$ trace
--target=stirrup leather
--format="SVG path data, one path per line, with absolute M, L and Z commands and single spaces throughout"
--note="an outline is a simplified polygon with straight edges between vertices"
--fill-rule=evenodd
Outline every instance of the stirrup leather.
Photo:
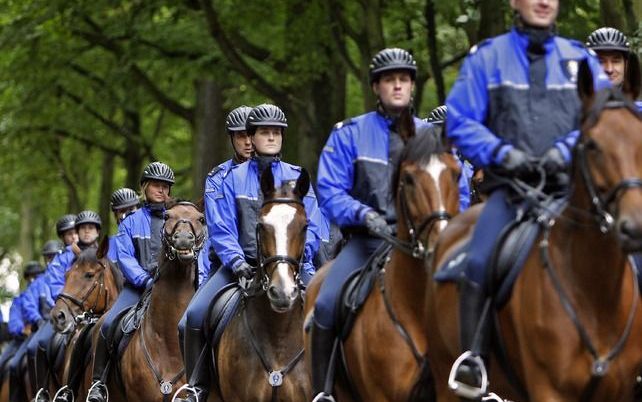
M 101 381 L 94 381 L 94 382 L 89 389 L 87 393 L 87 397 L 85 402 L 90 402 L 89 398 L 94 390 L 95 390 L 95 388 L 101 387 L 103 388 L 105 392 L 104 393 L 106 397 L 105 402 L 109 402 L 109 394 L 108 387 Z M 95 391 L 98 392 L 100 391 Z
M 328 394 L 324 392 L 321 392 L 316 395 L 312 401 L 313 402 L 336 402 L 335 398 L 330 394 Z
M 477 400 L 487 395 L 488 389 L 488 374 L 483 359 L 478 355 L 474 354 L 470 351 L 467 351 L 460 355 L 453 364 L 449 375 L 448 384 L 449 389 L 455 393 L 456 395 L 466 399 Z M 464 363 L 468 363 L 479 368 L 481 376 L 481 382 L 479 387 L 470 386 L 470 385 L 456 380 L 456 375 L 460 368 Z
M 183 390 L 187 393 L 194 395 L 195 401 L 196 402 L 200 402 L 200 401 L 197 390 L 193 387 L 187 383 L 178 388 L 178 389 L 174 394 L 171 400 L 171 402 L 176 402 L 178 396 Z

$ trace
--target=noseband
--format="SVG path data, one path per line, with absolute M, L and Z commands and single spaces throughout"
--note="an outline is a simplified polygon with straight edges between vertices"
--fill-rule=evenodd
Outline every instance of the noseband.
M 172 239 L 177 230 L 179 225 L 182 223 L 188 224 L 195 239 L 194 243 L 190 250 L 192 251 L 194 260 L 198 259 L 198 254 L 204 245 L 205 239 L 205 234 L 204 230 L 199 236 L 197 233 L 191 221 L 187 219 L 178 219 L 174 225 L 170 233 L 166 233 L 165 227 L 167 223 L 166 219 L 162 231 L 163 232 L 162 241 L 166 251 L 165 254 L 169 260 L 174 260 L 178 254 L 178 250 L 174 247 Z M 180 201 L 175 206 L 179 205 L 190 206 L 198 210 L 200 209 L 193 203 L 186 201 Z
M 296 259 L 288 255 L 276 255 L 265 257 L 262 253 L 260 230 L 260 224 L 257 223 L 256 228 L 257 261 L 258 269 L 257 275 L 260 275 L 260 283 L 262 291 L 267 291 L 269 284 L 269 277 L 267 273 L 267 267 L 272 264 L 286 263 L 287 264 L 294 268 L 294 278 L 295 282 L 301 289 L 302 285 L 300 278 L 300 270 L 303 264 L 304 253 L 302 252 L 300 258 Z M 300 200 L 287 198 L 274 198 L 263 202 L 261 209 L 267 205 L 272 204 L 283 204 L 290 205 L 292 204 L 299 205 L 304 208 L 304 204 Z
M 105 287 L 104 279 L 106 267 L 100 260 L 98 263 L 102 268 L 98 277 L 93 283 L 91 287 L 79 298 L 64 292 L 61 292 L 56 298 L 56 300 L 61 300 L 69 310 L 73 313 L 73 308 L 69 305 L 70 302 L 79 308 L 82 313 L 74 317 L 75 323 L 79 324 L 84 321 L 91 321 L 96 320 L 99 315 L 95 313 L 95 310 L 98 306 L 98 302 L 100 298 L 100 294 L 104 293 L 104 306 L 107 306 L 108 293 L 109 293 Z M 98 286 L 99 292 L 92 306 L 85 307 L 85 304 Z
M 601 232 L 605 234 L 612 230 L 615 222 L 613 216 L 608 210 L 611 204 L 618 200 L 626 190 L 638 188 L 642 188 L 642 179 L 638 177 L 631 177 L 623 179 L 612 189 L 605 195 L 599 194 L 589 170 L 586 154 L 587 145 L 585 141 L 577 144 L 577 154 L 582 177 L 590 197 L 592 206 L 597 218 L 598 224 Z M 623 100 L 611 100 L 604 103 L 601 108 L 597 108 L 592 112 L 598 114 L 604 109 L 614 109 L 623 108 L 632 109 L 630 102 Z M 586 119 L 592 123 L 591 126 L 597 123 L 597 117 Z M 634 113 L 634 115 L 639 117 L 638 113 Z

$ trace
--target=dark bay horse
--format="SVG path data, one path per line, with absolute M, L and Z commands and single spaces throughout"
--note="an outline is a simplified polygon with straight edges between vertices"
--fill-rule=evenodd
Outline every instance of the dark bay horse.
M 237 314 L 231 321 L 223 333 L 215 354 L 221 400 L 228 402 L 237 401 L 305 401 L 311 399 L 311 386 L 308 374 L 302 361 L 303 347 L 303 312 L 299 277 L 306 238 L 307 220 L 302 198 L 307 194 L 310 184 L 309 175 L 303 170 L 294 187 L 285 183 L 276 190 L 271 169 L 266 169 L 261 178 L 261 185 L 264 201 L 259 213 L 257 229 L 258 269 Z M 216 400 L 217 395 L 211 395 L 209 400 Z
M 195 291 L 195 279 L 198 275 L 196 259 L 205 239 L 205 217 L 193 203 L 182 201 L 167 203 L 162 239 L 162 246 L 158 270 L 151 292 L 149 306 L 141 322 L 140 327 L 132 336 L 119 363 L 118 370 L 111 370 L 108 386 L 110 391 L 110 400 L 115 401 L 159 402 L 170 399 L 174 390 L 185 382 L 183 361 L 178 338 L 178 323 Z
M 72 365 L 72 354 L 77 353 L 83 353 L 82 348 L 77 350 L 76 346 L 84 330 L 94 330 L 98 327 L 93 326 L 101 315 L 109 309 L 118 296 L 123 283 L 122 273 L 106 258 L 102 258 L 106 251 L 98 251 L 94 248 L 89 248 L 81 253 L 76 261 L 65 275 L 65 284 L 51 312 L 52 320 L 56 331 L 68 336 L 64 360 L 61 367 L 53 374 L 57 381 L 50 381 L 50 394 L 54 396 L 53 400 L 68 401 L 72 400 L 69 395 L 74 395 L 74 400 L 85 400 L 87 387 L 91 382 L 90 370 L 86 370 L 89 365 L 79 367 Z M 104 248 L 108 243 L 105 238 L 102 244 Z M 59 389 L 52 383 L 58 383 Z M 91 325 L 94 329 L 87 329 Z
M 505 305 L 493 311 L 499 340 L 494 341 L 496 357 L 501 343 L 508 359 L 493 359 L 490 368 L 491 388 L 502 397 L 523 401 L 634 401 L 634 387 L 642 362 L 642 312 L 637 281 L 627 254 L 642 250 L 642 121 L 631 101 L 639 93 L 640 77 L 637 63 L 629 69 L 636 74 L 624 88 L 626 96 L 617 88 L 594 93 L 590 69 L 582 62 L 577 85 L 583 107 L 580 136 L 570 172 L 572 184 L 566 205 L 556 217 L 542 222 L 542 235 L 531 249 L 521 273 L 514 285 L 511 297 Z M 454 360 L 461 352 L 459 341 L 459 299 L 456 283 L 435 283 L 427 298 L 429 324 L 429 355 L 436 382 L 439 401 L 459 401 L 448 388 L 448 375 Z M 478 208 L 455 218 L 441 236 L 437 246 L 434 269 L 438 269 L 470 234 L 479 211 Z
M 459 205 L 458 179 L 461 169 L 451 149 L 439 135 L 430 129 L 420 130 L 407 141 L 392 187 L 396 192 L 397 238 L 390 240 L 394 247 L 355 321 L 352 329 L 343 344 L 348 381 L 340 376 L 335 386 L 335 396 L 340 401 L 406 401 L 431 400 L 430 373 L 426 357 L 428 345 L 426 341 L 426 313 L 423 303 L 427 287 L 426 264 L 432 254 L 434 243 L 439 233 L 446 225 L 449 217 L 458 213 Z M 310 283 L 306 297 L 306 320 L 310 320 L 318 292 L 326 273 L 331 267 L 331 262 L 317 273 Z M 306 348 L 310 342 L 309 333 L 306 333 Z

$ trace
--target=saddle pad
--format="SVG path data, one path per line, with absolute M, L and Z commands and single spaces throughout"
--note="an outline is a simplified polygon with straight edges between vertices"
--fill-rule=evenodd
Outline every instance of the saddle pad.
M 358 312 L 371 292 L 378 276 L 385 264 L 393 247 L 388 243 L 383 243 L 373 254 L 368 260 L 362 269 L 358 269 L 350 275 L 338 295 L 339 299 L 337 306 L 339 310 L 336 315 L 337 319 L 336 328 L 340 328 L 341 339 L 345 339 L 348 336 L 353 325 Z

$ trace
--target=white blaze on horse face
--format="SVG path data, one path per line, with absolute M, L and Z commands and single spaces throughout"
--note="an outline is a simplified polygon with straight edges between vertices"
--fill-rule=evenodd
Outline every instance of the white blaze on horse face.
M 440 187 L 440 180 L 441 174 L 447 170 L 446 164 L 442 161 L 440 159 L 438 155 L 432 155 L 429 162 L 425 167 L 425 171 L 430 175 L 434 182 L 437 193 L 436 195 L 439 203 L 435 212 L 445 212 L 445 207 L 443 203 L 442 191 Z M 440 220 L 437 224 L 440 231 L 446 228 L 447 222 L 446 220 Z
M 273 228 L 275 237 L 275 251 L 276 255 L 288 255 L 288 243 L 287 228 L 294 219 L 297 212 L 296 208 L 287 204 L 275 204 L 263 218 L 263 225 L 269 225 Z M 280 263 L 274 272 L 279 276 L 279 281 L 285 289 L 292 287 L 296 288 L 296 285 L 289 275 L 289 268 L 288 264 Z

